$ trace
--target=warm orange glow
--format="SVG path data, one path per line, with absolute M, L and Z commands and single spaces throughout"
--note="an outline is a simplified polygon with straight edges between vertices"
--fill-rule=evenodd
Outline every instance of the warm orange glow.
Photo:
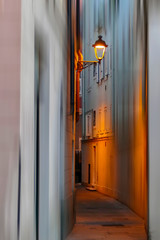
M 105 49 L 105 47 L 100 45 L 96 46 L 95 47 L 95 48 L 104 49 Z
M 95 55 L 98 60 L 102 60 L 103 59 L 106 47 L 107 47 L 109 46 L 105 43 L 106 42 L 102 40 L 102 36 L 98 36 L 98 40 L 94 43 L 96 44 L 91 45 L 94 47 Z M 104 50 L 103 51 L 103 52 L 100 51 Z

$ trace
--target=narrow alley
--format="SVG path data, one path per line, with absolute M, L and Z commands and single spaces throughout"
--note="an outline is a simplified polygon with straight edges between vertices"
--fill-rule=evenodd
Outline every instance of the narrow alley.
M 82 187 L 78 187 L 76 194 L 77 201 L 76 210 L 76 223 L 71 233 L 66 240 L 105 240 L 103 239 L 112 240 L 145 240 L 147 239 L 144 226 L 143 220 L 140 218 L 133 212 L 128 208 L 119 202 L 113 199 L 95 191 L 88 191 Z
M 160 113 L 159 109 L 160 101 L 160 0 L 12 0 L 0 0 L 0 180 L 0 240 L 160 240 Z

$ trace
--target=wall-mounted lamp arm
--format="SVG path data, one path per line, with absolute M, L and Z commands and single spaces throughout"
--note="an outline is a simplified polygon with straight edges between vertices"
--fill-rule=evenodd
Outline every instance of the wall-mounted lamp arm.
M 81 71 L 86 68 L 94 64 L 96 64 L 100 62 L 98 61 L 88 61 L 84 60 L 82 61 L 78 61 L 77 64 L 77 71 Z

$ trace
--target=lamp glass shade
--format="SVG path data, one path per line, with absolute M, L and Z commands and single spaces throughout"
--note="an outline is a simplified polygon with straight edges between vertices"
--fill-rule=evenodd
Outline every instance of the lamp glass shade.
M 99 60 L 103 59 L 105 51 L 105 47 L 102 47 L 98 46 L 100 47 L 95 47 L 94 49 L 96 58 Z
M 98 60 L 102 60 L 103 59 L 106 47 L 107 47 L 109 46 L 105 43 L 106 42 L 102 40 L 102 36 L 98 36 L 99 39 L 94 43 L 96 44 L 91 45 L 94 47 L 95 55 Z

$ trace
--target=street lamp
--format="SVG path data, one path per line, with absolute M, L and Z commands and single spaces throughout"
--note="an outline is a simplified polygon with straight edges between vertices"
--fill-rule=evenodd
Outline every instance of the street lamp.
M 96 43 L 91 46 L 94 47 L 95 55 L 97 59 L 99 62 L 99 64 L 102 59 L 103 59 L 106 47 L 107 47 L 109 46 L 105 43 L 106 42 L 102 40 L 102 36 L 100 34 L 98 37 L 98 40 L 95 42 Z
M 78 53 L 79 57 L 79 59 L 77 63 L 77 71 L 81 71 L 89 66 L 93 64 L 99 63 L 100 64 L 102 59 L 103 59 L 106 47 L 108 47 L 108 45 L 104 42 L 106 41 L 102 40 L 102 36 L 100 36 L 102 35 L 98 36 L 98 40 L 91 46 L 94 47 L 95 55 L 98 61 L 89 61 L 83 60 L 83 57 L 81 53 L 80 52 Z

